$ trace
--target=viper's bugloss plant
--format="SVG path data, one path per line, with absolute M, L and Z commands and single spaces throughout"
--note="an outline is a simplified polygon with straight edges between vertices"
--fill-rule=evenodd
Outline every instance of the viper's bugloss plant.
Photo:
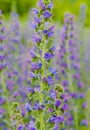
M 21 67 L 24 66 L 25 66 L 26 69 L 26 66 L 27 62 L 25 57 L 24 59 L 23 57 L 23 62 L 25 62 L 25 63 L 22 63 L 22 60 L 23 52 L 25 56 L 26 54 L 26 50 L 24 46 L 24 45 L 21 44 L 21 38 L 20 25 L 18 17 L 18 14 L 16 12 L 12 12 L 11 15 L 9 22 L 9 24 L 6 31 L 7 40 L 7 44 L 8 50 L 7 49 L 8 55 L 7 59 L 8 65 L 7 78 L 6 83 L 8 88 L 11 89 L 12 100 L 14 100 L 18 99 L 18 102 L 25 99 L 26 96 L 25 91 L 23 93 L 22 90 L 19 86 L 22 86 L 23 90 L 24 88 L 24 81 L 26 80 L 24 74 L 23 74 L 25 70 Z M 15 96 L 16 95 L 18 96 Z M 25 61 L 24 60 L 25 59 Z
M 5 54 L 6 56 L 5 51 L 5 43 L 4 45 L 5 41 L 5 35 L 4 31 L 5 33 L 5 28 L 3 24 L 3 18 L 4 18 L 1 11 L 0 12 L 0 71 L 1 73 L 6 66 L 6 64 L 4 60 L 5 58 Z
M 55 27 L 51 25 L 52 23 L 52 19 L 53 13 L 52 15 L 53 2 L 55 1 L 51 0 L 49 1 L 47 0 L 39 0 L 38 4 L 38 8 L 34 8 L 33 11 L 34 18 L 32 23 L 31 24 L 32 27 L 35 31 L 35 33 L 33 37 L 32 38 L 34 46 L 30 52 L 32 60 L 31 63 L 30 81 L 30 85 L 28 88 L 28 101 L 25 106 L 25 109 L 26 113 L 24 116 L 24 120 L 26 120 L 26 124 L 28 125 L 25 125 L 25 122 L 20 125 L 24 125 L 25 128 L 36 130 L 51 130 L 49 129 L 56 130 L 60 130 L 62 127 L 64 120 L 64 115 L 63 117 L 64 111 L 66 111 L 68 109 L 68 105 L 67 104 L 63 104 L 63 100 L 62 100 L 61 96 L 63 92 L 64 91 L 62 86 L 59 84 L 55 84 L 54 77 L 57 72 L 52 66 L 52 60 L 55 54 L 55 47 L 52 43 L 52 38 L 54 34 L 54 29 Z M 20 127 L 22 126 L 18 126 L 18 130 Z
M 79 31 L 78 29 L 79 33 L 79 38 L 83 38 L 81 37 L 82 31 L 83 30 L 85 25 L 86 16 L 87 12 L 86 14 L 87 10 L 87 6 L 84 4 L 83 3 L 80 7 L 80 11 L 77 23 L 78 25 L 78 27 Z
M 7 50 L 6 41 L 5 30 L 4 21 L 4 17 L 1 11 L 0 12 L 0 128 L 1 130 L 10 128 L 11 127 L 10 118 L 10 105 L 8 95 L 9 94 L 7 90 L 6 84 L 5 81 L 6 83 L 6 78 L 5 74 L 7 66 L 6 57 L 7 59 L 7 52 L 6 54 Z
M 78 36 L 78 46 L 80 54 L 80 60 L 82 61 L 81 65 L 82 63 L 83 65 L 83 58 L 85 50 L 83 49 L 80 49 L 81 45 L 84 49 L 85 48 L 85 43 L 84 45 L 85 41 L 84 36 L 84 30 L 83 32 L 85 25 L 87 14 L 87 5 L 83 4 L 80 6 L 79 18 L 78 16 L 77 27 L 78 32 L 77 30 Z
M 17 60 L 19 54 L 21 47 L 20 49 L 21 43 L 21 37 L 20 32 L 21 34 L 20 29 L 20 25 L 18 17 L 18 14 L 14 12 L 12 12 L 11 15 L 9 22 L 9 24 L 7 24 L 7 28 L 6 33 L 7 39 L 8 53 L 8 59 L 6 59 L 10 62 L 8 63 L 15 64 L 13 63 L 16 59 Z M 8 65 L 11 67 L 13 67 L 14 69 L 14 65 L 10 65 L 12 66 Z
M 77 42 L 77 34 L 75 30 L 75 20 L 74 16 L 70 14 L 66 14 L 65 16 L 64 25 L 62 29 L 61 36 L 61 41 L 60 48 L 58 52 L 58 58 L 60 58 L 60 60 L 58 59 L 57 63 L 59 64 L 60 68 L 60 78 L 59 78 L 62 83 L 63 87 L 64 86 L 66 94 L 68 95 L 68 100 L 67 100 L 70 106 L 70 113 L 66 114 L 67 119 L 66 124 L 68 126 L 73 127 L 77 129 L 78 129 L 78 126 L 83 118 L 85 118 L 85 115 L 80 116 L 78 117 L 79 112 L 84 112 L 86 107 L 86 103 L 83 104 L 83 103 L 85 100 L 85 95 L 83 87 L 84 87 L 82 80 L 81 82 L 80 69 L 80 62 L 78 49 Z

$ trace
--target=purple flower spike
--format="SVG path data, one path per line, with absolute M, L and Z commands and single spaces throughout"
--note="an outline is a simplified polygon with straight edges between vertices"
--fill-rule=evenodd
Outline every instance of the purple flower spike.
M 60 97 L 62 92 L 63 92 L 62 86 L 60 86 L 57 82 L 57 85 L 55 79 L 57 74 L 57 70 L 54 68 L 52 68 L 53 59 L 55 55 L 55 47 L 51 41 L 52 41 L 52 37 L 54 36 L 54 29 L 56 27 L 51 25 L 52 12 L 53 2 L 52 0 L 46 1 L 48 0 L 39 0 L 38 5 L 38 9 L 33 9 L 33 14 L 34 14 L 32 26 L 35 32 L 32 38 L 34 44 L 33 49 L 30 53 L 31 55 L 30 74 L 30 83 L 28 95 L 30 104 L 28 103 L 26 106 L 27 113 L 25 114 L 29 117 L 35 118 L 34 119 L 34 120 L 30 118 L 30 120 L 31 120 L 29 124 L 27 122 L 27 130 L 45 129 L 49 129 L 49 128 L 53 130 L 53 128 L 56 124 L 58 125 L 58 129 L 60 129 L 61 125 L 64 121 L 64 118 L 63 118 L 61 109 L 62 105 L 61 105 L 63 101 L 62 101 Z M 53 125 L 49 125 L 52 124 L 53 122 Z M 66 65 L 67 64 L 63 65 L 66 66 Z M 66 106 L 65 109 L 66 111 Z M 46 115 L 47 113 L 47 117 Z

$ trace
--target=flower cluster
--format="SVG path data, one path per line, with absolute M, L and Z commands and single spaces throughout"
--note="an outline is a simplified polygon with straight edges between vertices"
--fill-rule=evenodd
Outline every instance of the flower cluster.
M 66 14 L 65 17 L 65 21 L 61 34 L 61 40 L 60 49 L 58 51 L 58 58 L 61 59 L 57 61 L 60 67 L 60 79 L 65 89 L 66 93 L 68 96 L 68 100 L 67 100 L 70 106 L 70 110 L 70 114 L 66 115 L 68 118 L 66 122 L 67 125 L 76 127 L 76 129 L 78 125 L 82 119 L 81 117 L 78 117 L 79 112 L 86 111 L 82 109 L 84 108 L 85 110 L 86 106 L 85 99 L 85 95 L 83 87 L 84 86 L 82 80 L 81 82 L 80 69 L 80 62 L 78 49 L 76 36 L 77 36 L 75 31 L 74 16 L 70 14 Z M 80 104 L 77 104 L 78 101 L 80 101 Z M 83 115 L 83 118 L 85 118 L 85 115 Z M 71 116 L 72 118 L 72 119 L 70 118 Z M 71 110 L 71 106 L 72 108 Z
M 4 22 L 4 17 L 1 11 L 0 12 L 0 126 L 1 124 L 0 128 L 1 127 L 6 129 L 10 124 L 10 119 L 9 106 L 7 94 L 8 93 L 7 90 L 5 82 L 6 81 L 5 72 L 7 65 L 6 60 L 7 54 L 6 52 L 7 48 L 5 40 L 6 41 L 5 31 Z M 8 121 L 8 122 L 4 120 L 7 119 Z
M 53 62 L 52 60 L 55 54 L 54 55 L 55 50 L 55 46 L 52 43 L 52 38 L 54 34 L 54 26 L 51 26 L 53 1 L 41 0 L 39 0 L 38 5 L 38 9 L 35 8 L 31 11 L 33 11 L 34 18 L 32 23 L 31 24 L 32 28 L 34 28 L 35 32 L 34 36 L 32 38 L 34 45 L 34 46 L 30 52 L 31 57 L 32 59 L 31 64 L 31 68 L 30 77 L 28 77 L 30 80 L 30 85 L 28 88 L 28 103 L 26 103 L 25 107 L 26 113 L 24 116 L 25 119 L 27 115 L 29 118 L 27 121 L 27 127 L 31 126 L 30 127 L 31 129 L 36 130 L 36 129 L 41 130 L 49 129 L 58 130 L 62 127 L 64 119 L 64 110 L 65 112 L 68 108 L 68 106 L 67 104 L 63 104 L 63 99 L 61 96 L 63 92 L 64 91 L 62 86 L 59 85 L 61 84 L 55 84 L 54 79 L 57 72 L 54 68 L 51 67 Z M 26 126 L 26 124 L 22 124 L 24 125 L 25 128 Z
M 5 35 L 4 31 L 5 33 L 5 28 L 3 24 L 3 18 L 4 18 L 1 11 L 0 12 L 0 74 L 2 70 L 3 72 L 3 70 L 6 66 L 6 64 L 4 60 L 6 56 L 5 52 L 6 48 L 5 43 L 4 45 L 5 41 Z

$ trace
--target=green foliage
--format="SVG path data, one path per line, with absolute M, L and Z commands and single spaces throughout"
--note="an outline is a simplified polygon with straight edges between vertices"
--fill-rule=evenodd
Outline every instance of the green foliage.
M 90 14 L 90 9 L 89 11 L 90 4 L 90 0 L 55 0 L 54 16 L 54 20 L 58 22 L 62 22 L 61 23 L 63 22 L 64 14 L 66 12 L 70 12 L 74 14 L 78 17 L 80 8 L 81 3 L 82 4 L 86 4 L 87 6 L 87 16 L 85 24 L 86 26 L 90 25 L 89 20 L 90 22 L 90 16 L 89 18 Z M 35 5 L 38 0 L 0 0 L 0 9 L 2 9 L 5 14 L 10 13 L 12 9 L 13 10 L 17 10 L 17 11 L 20 15 L 21 16 L 25 15 L 27 12 L 28 14 L 28 12 L 30 8 L 35 6 Z
M 56 0 L 55 5 L 54 13 L 55 15 L 54 16 L 56 21 L 61 21 L 61 23 L 64 17 L 64 13 L 66 12 L 70 12 L 74 14 L 78 17 L 80 11 L 80 7 L 82 4 L 86 4 L 87 8 L 86 20 L 85 23 L 86 25 L 90 25 L 89 20 L 90 22 L 90 16 L 89 18 L 90 14 L 90 9 L 89 11 L 90 4 L 90 0 Z
M 7 14 L 5 13 L 10 13 L 13 8 L 14 8 L 14 10 L 16 5 L 16 9 L 19 14 L 22 15 L 27 12 L 28 12 L 29 9 L 33 6 L 34 6 L 37 0 L 0 0 L 0 9 L 3 10 L 3 13 Z

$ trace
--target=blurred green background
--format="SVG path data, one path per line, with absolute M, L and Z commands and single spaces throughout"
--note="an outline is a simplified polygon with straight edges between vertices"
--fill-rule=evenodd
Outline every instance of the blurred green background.
M 86 4 L 87 8 L 87 12 L 85 24 L 86 26 L 90 26 L 90 0 L 55 0 L 54 15 L 54 20 L 57 22 L 61 21 L 61 22 L 63 21 L 64 13 L 66 12 L 70 12 L 74 14 L 78 17 L 80 10 L 80 5 L 82 4 Z M 35 6 L 37 1 L 38 0 L 0 0 L 0 8 L 6 16 L 8 19 L 9 14 L 13 8 L 14 11 L 15 9 L 15 5 L 16 7 L 17 13 L 19 13 L 19 14 L 22 20 L 23 19 L 27 16 L 27 15 L 29 11 L 29 9 Z

